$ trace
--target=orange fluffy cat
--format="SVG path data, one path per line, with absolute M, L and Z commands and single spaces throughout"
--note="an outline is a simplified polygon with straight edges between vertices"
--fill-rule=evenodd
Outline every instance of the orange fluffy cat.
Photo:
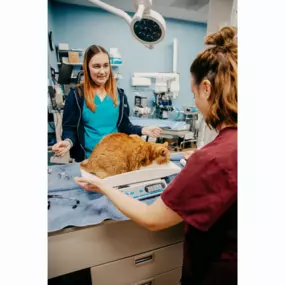
M 93 173 L 98 177 L 102 178 L 140 169 L 143 166 L 149 166 L 154 160 L 159 164 L 169 163 L 170 153 L 168 149 L 168 143 L 166 142 L 163 144 L 145 142 L 142 138 L 136 135 L 129 135 L 122 133 L 116 133 L 105 136 L 95 147 L 89 159 L 80 163 L 80 167 L 88 172 Z

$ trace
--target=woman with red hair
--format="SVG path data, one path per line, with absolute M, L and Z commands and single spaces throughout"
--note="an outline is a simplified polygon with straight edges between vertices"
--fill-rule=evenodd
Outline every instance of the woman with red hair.
M 72 88 L 66 100 L 63 117 L 62 130 L 62 140 L 54 145 L 52 149 L 57 156 L 62 156 L 70 150 L 70 155 L 77 162 L 82 161 L 90 156 L 94 148 L 104 136 L 112 133 L 119 132 L 129 134 L 146 135 L 152 137 L 157 137 L 161 134 L 161 129 L 156 127 L 142 127 L 132 125 L 129 119 L 129 108 L 128 101 L 123 89 L 118 89 L 113 75 L 108 52 L 102 46 L 92 45 L 85 52 L 83 65 L 84 71 L 84 83 L 75 88 Z

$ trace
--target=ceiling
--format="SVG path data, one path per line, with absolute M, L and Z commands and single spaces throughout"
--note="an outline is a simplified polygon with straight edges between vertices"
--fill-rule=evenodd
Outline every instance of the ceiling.
M 159 13 L 163 16 L 169 18 L 206 23 L 207 22 L 209 5 L 209 0 L 153 0 L 152 9 Z M 115 7 L 123 10 L 127 12 L 135 12 L 134 7 L 135 0 L 103 0 L 102 2 L 106 3 Z M 59 2 L 92 7 L 99 7 L 92 3 L 87 0 L 52 0 L 55 2 Z

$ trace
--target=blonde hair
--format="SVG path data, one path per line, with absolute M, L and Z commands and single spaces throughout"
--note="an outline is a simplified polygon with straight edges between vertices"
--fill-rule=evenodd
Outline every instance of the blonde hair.
M 198 55 L 191 66 L 190 71 L 194 79 L 195 84 L 199 85 L 204 79 L 208 79 L 211 83 L 213 88 L 209 100 L 210 108 L 205 121 L 210 128 L 216 129 L 221 123 L 225 123 L 229 125 L 237 125 L 237 115 L 238 111 L 237 100 L 238 85 L 237 78 L 237 29 L 234 27 L 225 27 L 216 33 L 207 36 L 204 44 L 213 45 Z
M 92 79 L 90 75 L 89 67 L 89 63 L 92 57 L 97 54 L 102 53 L 107 54 L 110 63 L 110 58 L 108 53 L 103 47 L 95 45 L 91 45 L 86 51 L 84 57 L 83 68 L 84 72 L 84 76 L 83 91 L 86 102 L 86 106 L 95 113 L 96 107 L 96 106 L 94 102 L 94 90 L 96 85 L 94 81 Z M 110 66 L 110 74 L 105 86 L 106 91 L 113 101 L 115 106 L 118 106 L 118 98 L 116 82 L 113 75 L 112 69 Z M 81 87 L 82 89 L 82 85 L 81 83 Z

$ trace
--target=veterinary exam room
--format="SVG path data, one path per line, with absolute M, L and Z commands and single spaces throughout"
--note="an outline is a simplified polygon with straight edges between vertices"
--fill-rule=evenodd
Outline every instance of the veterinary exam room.
M 47 88 L 48 110 L 48 195 L 47 200 L 48 222 L 48 285 L 237 285 L 237 76 L 237 0 L 231 0 L 48 0 L 48 84 Z

